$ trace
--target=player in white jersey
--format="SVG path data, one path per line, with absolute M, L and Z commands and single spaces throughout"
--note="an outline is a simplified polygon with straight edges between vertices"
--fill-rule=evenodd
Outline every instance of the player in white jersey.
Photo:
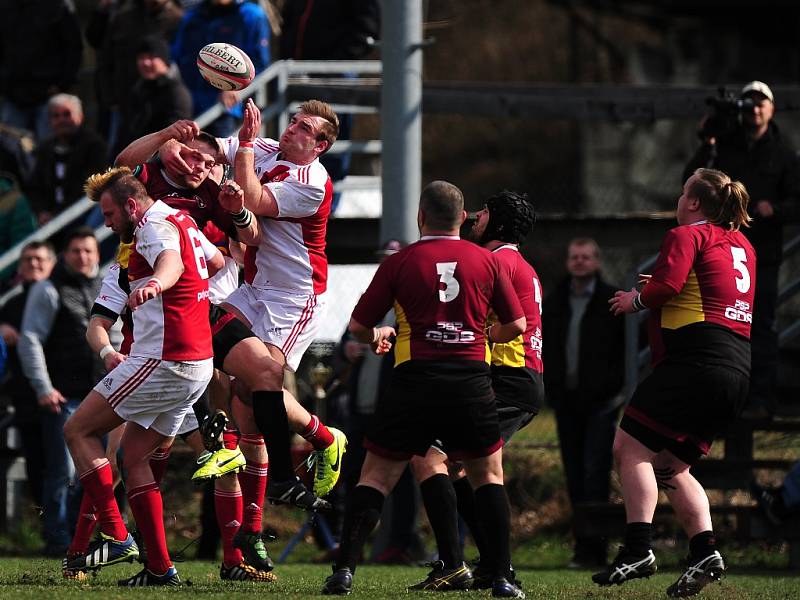
M 166 549 L 161 496 L 149 463 L 152 452 L 177 433 L 185 415 L 208 384 L 213 370 L 207 282 L 208 266 L 202 248 L 204 238 L 191 218 L 149 197 L 141 183 L 125 167 L 89 177 L 86 188 L 89 198 L 99 202 L 106 224 L 125 242 L 136 242 L 128 264 L 132 291 L 127 302 L 134 312 L 134 325 L 137 335 L 128 358 L 116 366 L 92 391 L 65 426 L 64 435 L 81 476 L 84 492 L 96 510 L 102 538 L 83 555 L 67 561 L 64 567 L 71 570 L 91 569 L 137 558 L 138 550 L 123 522 L 113 494 L 110 468 L 100 437 L 127 420 L 128 424 L 121 443 L 126 468 L 128 499 L 148 551 L 146 566 L 139 574 L 119 582 L 123 586 L 180 585 L 180 580 Z M 215 253 L 213 263 L 221 267 L 221 255 Z M 105 358 L 113 349 L 104 348 L 100 358 Z
M 264 341 L 269 351 L 272 367 L 268 371 L 270 381 L 266 391 L 253 396 L 253 409 L 256 424 L 268 443 L 271 476 L 266 495 L 273 501 L 290 501 L 300 488 L 291 463 L 289 425 L 282 392 L 284 368 L 296 369 L 304 352 L 313 339 L 324 314 L 327 268 L 325 245 L 327 222 L 331 207 L 332 183 L 317 158 L 331 147 L 338 133 L 338 118 L 330 106 L 317 100 L 304 103 L 278 141 L 256 137 L 261 127 L 260 112 L 252 101 L 247 102 L 243 125 L 238 137 L 219 140 L 226 158 L 235 168 L 235 180 L 244 189 L 245 199 L 240 211 L 228 206 L 239 231 L 239 239 L 251 246 L 245 254 L 245 284 L 228 298 L 222 307 L 238 316 Z M 346 446 L 346 439 L 342 433 L 332 429 L 315 474 L 315 490 L 329 488 L 340 472 L 340 457 Z M 178 144 L 161 148 L 160 157 L 168 168 L 182 168 Z M 317 421 L 308 426 L 322 428 Z

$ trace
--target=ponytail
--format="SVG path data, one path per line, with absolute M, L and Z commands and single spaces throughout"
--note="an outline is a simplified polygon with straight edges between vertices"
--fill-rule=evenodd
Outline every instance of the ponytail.
M 699 200 L 702 213 L 709 222 L 726 228 L 731 231 L 738 231 L 742 226 L 749 227 L 752 219 L 747 212 L 747 208 L 750 198 L 745 186 L 739 181 L 732 181 L 729 176 L 718 170 L 700 168 L 693 173 L 696 177 L 688 193 Z

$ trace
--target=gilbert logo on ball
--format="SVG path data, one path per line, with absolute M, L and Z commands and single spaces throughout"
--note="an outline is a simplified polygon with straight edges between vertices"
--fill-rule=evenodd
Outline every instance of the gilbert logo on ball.
M 252 82 L 255 74 L 252 62 L 246 53 L 235 46 L 225 43 L 210 43 L 199 51 L 196 64 L 203 78 L 214 87 L 224 91 L 234 91 L 243 89 Z

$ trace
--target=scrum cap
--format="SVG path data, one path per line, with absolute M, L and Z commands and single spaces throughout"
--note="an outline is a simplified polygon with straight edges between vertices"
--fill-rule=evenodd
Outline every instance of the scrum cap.
M 492 239 L 515 244 L 518 244 L 525 239 L 532 229 L 536 219 L 534 207 L 527 194 L 519 194 L 512 191 L 505 190 L 490 197 L 486 202 L 486 207 L 489 212 L 489 221 L 482 237 L 482 244 Z

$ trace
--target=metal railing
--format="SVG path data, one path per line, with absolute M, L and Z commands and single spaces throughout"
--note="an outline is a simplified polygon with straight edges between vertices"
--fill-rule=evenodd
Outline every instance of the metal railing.
M 278 118 L 278 130 L 282 131 L 287 126 L 292 106 L 287 101 L 287 89 L 294 79 L 311 75 L 380 75 L 382 71 L 381 61 L 370 60 L 360 61 L 303 61 L 287 60 L 274 63 L 255 77 L 254 81 L 239 94 L 242 100 L 253 97 L 262 111 L 262 122 L 266 123 Z M 84 196 L 0 256 L 0 272 L 16 263 L 24 246 L 31 241 L 46 240 L 92 209 L 95 204 Z M 349 152 L 371 154 L 381 154 L 382 149 L 381 140 L 371 140 L 361 141 L 344 140 L 335 142 L 329 152 L 333 154 Z M 226 112 L 222 104 L 218 103 L 194 118 L 201 128 L 206 127 Z M 337 105 L 337 112 L 363 112 L 363 107 L 355 105 Z M 111 231 L 103 226 L 94 231 L 100 242 L 111 235 Z M 275 98 L 268 98 L 268 85 L 276 79 Z M 338 182 L 334 190 L 341 191 L 349 189 L 349 185 Z M 0 306 L 14 290 L 0 297 Z
M 650 358 L 650 350 L 649 346 L 640 351 L 638 342 L 641 322 L 644 318 L 644 313 L 634 313 L 625 315 L 625 382 L 624 386 L 626 398 L 630 398 L 638 383 L 640 371 L 646 365 Z M 654 265 L 658 255 L 656 254 L 637 265 L 626 277 L 625 290 L 630 289 L 638 284 L 638 274 L 648 272 Z M 777 306 L 784 304 L 800 292 L 800 278 L 796 278 L 779 290 Z M 788 326 L 778 333 L 779 344 L 784 344 L 800 335 L 800 320 Z M 800 251 L 800 233 L 784 244 L 783 249 L 784 259 Z

